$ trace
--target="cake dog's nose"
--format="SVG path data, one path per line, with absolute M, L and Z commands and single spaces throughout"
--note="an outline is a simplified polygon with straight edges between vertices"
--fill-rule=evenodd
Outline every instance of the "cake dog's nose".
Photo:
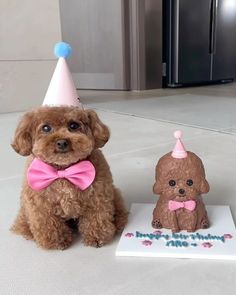
M 185 190 L 183 189 L 179 189 L 179 192 L 182 196 L 185 192 Z
M 56 149 L 59 151 L 66 151 L 68 149 L 69 143 L 67 139 L 59 139 L 61 140 L 57 140 L 56 143 Z

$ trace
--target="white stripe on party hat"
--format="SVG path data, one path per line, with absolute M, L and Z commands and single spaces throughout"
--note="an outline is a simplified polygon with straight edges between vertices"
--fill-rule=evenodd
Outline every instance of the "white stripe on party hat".
M 42 105 L 53 106 L 71 106 L 82 107 L 82 106 L 78 98 L 77 92 L 74 84 L 73 79 L 67 64 L 66 59 L 71 53 L 71 49 L 70 45 L 64 42 L 60 42 L 55 45 L 54 50 L 55 55 L 59 58 L 54 72 L 51 80 L 46 94 Z
M 171 155 L 172 155 L 173 158 L 182 159 L 180 158 L 185 158 L 187 157 L 187 153 L 185 148 L 181 140 L 182 134 L 182 132 L 180 131 L 175 131 L 174 134 L 174 136 L 177 140 L 174 148 Z

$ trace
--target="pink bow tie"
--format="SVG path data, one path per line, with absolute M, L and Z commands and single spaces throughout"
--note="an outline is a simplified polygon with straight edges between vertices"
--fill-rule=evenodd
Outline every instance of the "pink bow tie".
M 180 208 L 184 208 L 190 211 L 193 211 L 194 210 L 196 206 L 196 202 L 192 200 L 187 201 L 183 202 L 171 201 L 173 200 L 169 201 L 168 206 L 168 207 L 170 211 L 174 211 L 180 209 Z
M 30 165 L 27 172 L 27 178 L 29 186 L 33 189 L 37 191 L 44 189 L 57 179 L 61 178 L 65 178 L 78 187 L 82 190 L 85 190 L 94 181 L 95 175 L 95 169 L 93 165 L 90 161 L 82 161 L 69 167 L 64 170 L 57 170 L 53 167 L 40 160 L 35 158 Z

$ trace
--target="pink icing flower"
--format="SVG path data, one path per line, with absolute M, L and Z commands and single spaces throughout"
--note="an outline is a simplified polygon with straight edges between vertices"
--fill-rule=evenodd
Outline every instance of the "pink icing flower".
M 126 237 L 130 238 L 134 236 L 134 234 L 132 233 L 126 233 L 125 236 Z
M 142 240 L 142 244 L 145 246 L 151 246 L 152 244 L 152 242 L 148 240 L 144 240 L 143 242 Z
M 234 237 L 230 234 L 224 234 L 224 239 L 232 239 Z
M 162 231 L 158 230 L 156 230 L 152 233 L 154 234 L 161 235 L 162 233 Z
M 203 244 L 202 242 L 202 246 L 205 248 L 211 248 L 213 245 L 212 244 L 208 242 L 204 242 Z

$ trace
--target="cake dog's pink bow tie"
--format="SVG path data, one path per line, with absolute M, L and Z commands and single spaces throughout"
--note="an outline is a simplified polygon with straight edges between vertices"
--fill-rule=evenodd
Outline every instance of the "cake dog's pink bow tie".
M 57 179 L 62 178 L 66 179 L 78 187 L 82 190 L 85 190 L 94 181 L 95 175 L 95 169 L 93 165 L 90 161 L 85 160 L 73 165 L 69 167 L 64 170 L 57 170 L 53 167 L 40 160 L 35 158 L 32 162 L 28 169 L 27 174 L 27 178 L 29 186 L 33 189 L 37 191 L 44 189 Z
M 184 208 L 190 211 L 193 211 L 194 210 L 196 206 L 196 202 L 192 200 L 187 201 L 183 202 L 171 201 L 173 200 L 169 201 L 168 206 L 168 207 L 170 211 L 174 211 L 180 209 L 180 208 Z

